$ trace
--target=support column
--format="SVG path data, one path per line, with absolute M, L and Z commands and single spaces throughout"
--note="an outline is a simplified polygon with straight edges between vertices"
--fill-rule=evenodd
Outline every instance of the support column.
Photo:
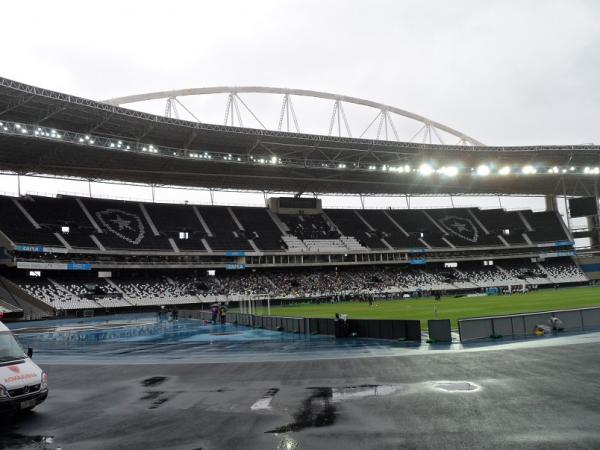
M 563 195 L 565 214 L 567 221 L 567 227 L 570 233 L 572 230 L 570 217 L 570 213 L 568 205 L 568 201 L 566 191 L 566 189 L 565 178 L 563 174 L 562 181 Z
M 592 216 L 587 217 L 588 228 L 590 232 L 590 246 L 594 249 L 600 248 L 600 209 L 597 214 Z M 594 196 L 596 199 L 596 205 L 598 205 L 599 199 L 598 181 L 596 179 L 594 186 Z
M 600 231 L 598 218 L 597 214 L 592 216 L 587 216 L 586 219 L 589 232 L 590 245 L 594 250 L 600 246 Z
M 545 198 L 545 210 L 548 211 L 558 211 L 557 197 L 554 195 L 546 195 Z

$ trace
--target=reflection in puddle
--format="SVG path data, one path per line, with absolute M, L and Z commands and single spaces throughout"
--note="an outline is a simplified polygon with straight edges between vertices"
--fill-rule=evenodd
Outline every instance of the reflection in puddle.
M 338 402 L 346 400 L 351 400 L 370 397 L 378 397 L 385 396 L 397 393 L 405 389 L 405 387 L 401 385 L 375 385 L 363 384 L 365 385 L 351 386 L 333 389 L 332 398 L 332 402 Z
M 277 450 L 295 450 L 299 449 L 299 442 L 291 437 L 287 435 L 284 435 L 279 441 L 277 446 Z
M 166 403 L 169 399 L 165 397 L 161 397 L 163 398 L 157 398 L 148 409 L 155 409 L 159 408 L 162 404 Z
M 258 410 L 271 409 L 270 403 L 275 395 L 279 392 L 279 388 L 271 388 L 257 401 L 251 406 L 251 410 Z
M 142 381 L 141 384 L 145 387 L 150 387 L 159 385 L 165 382 L 168 378 L 163 376 L 157 376 L 149 378 L 148 378 Z
M 269 433 L 283 433 L 300 431 L 306 428 L 315 427 L 323 427 L 333 425 L 336 419 L 336 408 L 331 401 L 333 394 L 332 388 L 328 387 L 312 387 L 307 389 L 311 390 L 312 394 L 302 402 L 300 409 L 294 415 L 294 421 L 291 423 L 266 432 Z
M 27 436 L 15 433 L 2 433 L 0 436 L 0 449 L 55 449 L 52 445 L 54 442 L 54 436 Z
M 475 383 L 467 382 L 441 382 L 435 383 L 434 388 L 441 390 L 448 392 L 470 392 L 477 391 L 482 388 Z
M 164 394 L 164 391 L 149 391 L 145 393 L 145 394 L 142 398 L 141 396 L 141 400 L 153 400 L 157 398 L 161 395 Z

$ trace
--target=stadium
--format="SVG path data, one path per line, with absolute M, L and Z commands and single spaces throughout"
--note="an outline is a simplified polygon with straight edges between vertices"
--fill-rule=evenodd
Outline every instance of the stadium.
M 0 313 L 22 345 L 32 347 L 40 364 L 47 365 L 60 393 L 74 386 L 73 400 L 86 403 L 82 419 L 92 421 L 96 408 L 118 408 L 118 419 L 135 425 L 118 443 L 110 433 L 117 425 L 116 418 L 98 418 L 98 431 L 77 432 L 73 412 L 64 412 L 65 420 L 43 418 L 44 407 L 60 411 L 51 398 L 38 407 L 39 424 L 22 418 L 8 448 L 58 442 L 80 448 L 129 446 L 153 448 L 344 448 L 376 442 L 375 447 L 511 448 L 525 444 L 591 448 L 600 437 L 593 425 L 593 373 L 578 374 L 599 342 L 600 298 L 595 284 L 600 277 L 598 195 L 600 148 L 594 145 L 488 146 L 453 128 L 396 107 L 357 98 L 323 92 L 265 87 L 220 87 L 161 92 L 95 101 L 0 78 L 0 171 L 12 175 L 113 182 L 155 188 L 203 189 L 211 195 L 210 203 L 123 200 L 77 195 L 24 192 L 0 196 Z M 301 134 L 293 104 L 297 97 L 318 98 L 332 105 L 329 134 Z M 277 129 L 243 126 L 242 111 L 262 123 L 243 98 L 249 93 L 279 96 L 282 101 Z M 185 96 L 226 94 L 225 124 L 202 123 L 185 105 Z M 545 209 L 460 206 L 459 198 L 473 195 L 543 197 Z M 213 191 L 262 193 L 264 206 L 233 206 L 214 202 Z M 347 124 L 348 104 L 374 109 L 375 118 L 359 138 Z M 411 198 L 445 195 L 453 201 L 450 208 L 411 207 Z M 323 196 L 358 196 L 361 208 L 323 207 Z M 584 394 L 556 387 L 564 374 L 573 373 L 590 391 Z M 420 129 L 412 139 L 400 137 L 394 115 L 418 122 Z M 129 104 L 153 100 L 167 102 L 163 116 L 128 108 Z M 557 423 L 555 401 L 566 406 L 561 419 L 576 437 L 547 435 Z M 372 197 L 404 199 L 407 207 L 367 207 Z M 186 415 L 193 398 L 213 401 L 201 417 Z M 92 375 L 108 396 L 103 400 L 82 388 Z M 232 432 L 219 446 L 210 437 L 224 422 Z M 503 425 L 516 429 L 514 439 L 498 440 Z M 543 436 L 538 436 L 527 425 L 533 411 Z M 389 406 L 400 408 L 399 423 L 386 417 Z M 498 420 L 473 419 L 470 414 L 495 416 Z M 168 426 L 179 427 L 174 435 L 160 433 Z M 213 324 L 223 305 L 223 325 Z M 353 432 L 356 422 L 372 431 Z M 570 410 L 573 396 L 581 408 Z M 503 402 L 510 390 L 512 402 Z

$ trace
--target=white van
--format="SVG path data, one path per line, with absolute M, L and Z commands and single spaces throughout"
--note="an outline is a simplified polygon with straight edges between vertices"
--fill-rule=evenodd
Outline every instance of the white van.
M 31 359 L 32 353 L 31 349 L 26 354 L 5 325 L 0 321 L 0 413 L 9 412 L 28 411 L 44 401 L 48 396 L 47 374 L 40 369 Z

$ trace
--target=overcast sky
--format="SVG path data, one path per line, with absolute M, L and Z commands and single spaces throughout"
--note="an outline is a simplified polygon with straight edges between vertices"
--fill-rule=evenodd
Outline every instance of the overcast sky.
M 591 0 L 487 1 L 442 0 L 438 1 L 225 1 L 202 2 L 180 1 L 119 1 L 94 2 L 74 1 L 22 1 L 5 8 L 0 34 L 4 43 L 0 52 L 0 75 L 39 86 L 100 100 L 106 98 L 156 90 L 219 85 L 260 85 L 290 87 L 327 91 L 379 101 L 421 114 L 465 132 L 487 144 L 559 144 L 600 143 L 600 2 Z M 225 105 L 219 105 L 217 113 L 222 119 Z
M 3 40 L 0 61 L 1 76 L 94 99 L 101 99 L 156 90 L 219 85 L 267 85 L 321 90 L 376 100 L 430 117 L 473 136 L 487 144 L 600 143 L 600 2 L 591 0 L 442 1 L 215 1 L 211 2 L 169 1 L 117 1 L 96 2 L 30 1 L 15 3 L 0 29 Z

